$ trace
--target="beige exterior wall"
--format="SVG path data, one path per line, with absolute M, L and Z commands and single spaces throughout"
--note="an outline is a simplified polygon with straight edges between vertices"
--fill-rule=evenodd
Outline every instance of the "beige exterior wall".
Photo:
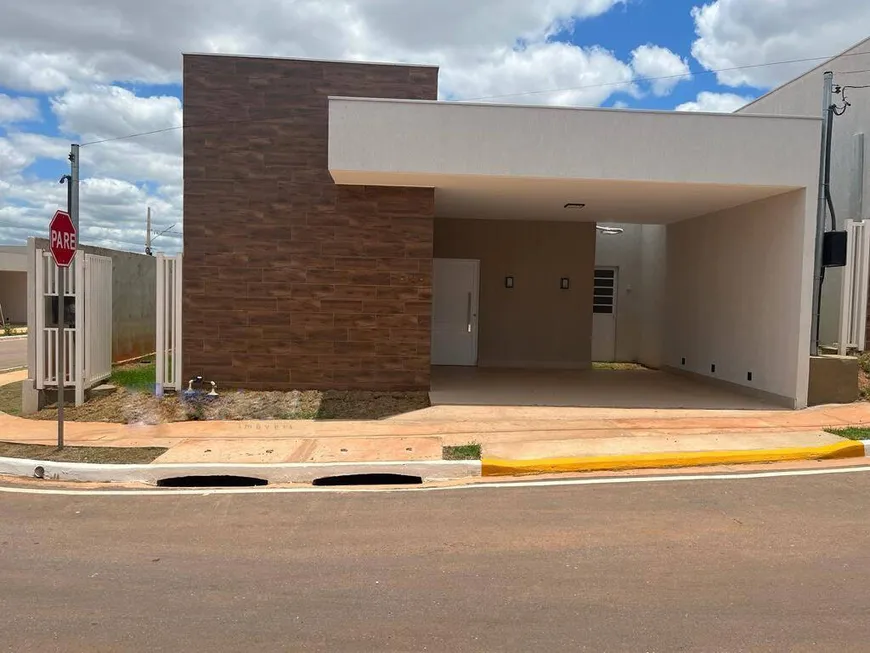
M 712 114 L 460 103 L 364 99 L 329 99 L 329 168 L 336 183 L 444 187 L 439 177 L 469 175 L 489 176 L 507 179 L 574 179 L 761 186 L 805 187 L 809 172 L 817 173 L 820 119 L 736 114 Z M 640 221 L 636 214 L 630 221 Z
M 27 324 L 27 272 L 15 271 L 0 271 L 0 304 L 5 319 L 15 324 Z
M 665 365 L 758 391 L 794 408 L 806 407 L 811 296 L 806 290 L 812 277 L 813 246 L 811 230 L 815 199 L 812 193 L 801 190 L 668 226 L 664 331 L 666 338 Z
M 435 219 L 434 256 L 438 258 L 480 259 L 479 366 L 589 368 L 591 356 L 592 293 L 596 233 L 594 224 L 586 223 L 457 219 Z M 506 276 L 514 276 L 515 288 L 506 290 L 504 280 Z M 559 286 L 562 276 L 570 279 L 570 290 L 561 290 Z

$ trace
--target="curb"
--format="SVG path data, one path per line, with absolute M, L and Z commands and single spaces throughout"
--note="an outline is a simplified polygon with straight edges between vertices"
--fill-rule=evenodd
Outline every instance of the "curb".
M 611 471 L 639 469 L 724 465 L 731 464 L 766 463 L 801 460 L 829 460 L 870 456 L 870 440 L 837 443 L 829 445 L 760 450 L 746 450 L 683 452 L 561 458 L 551 458 L 520 460 L 511 460 L 488 458 L 482 459 L 482 476 L 510 476 L 566 472 Z
M 274 483 L 311 483 L 316 479 L 332 476 L 364 474 L 400 474 L 420 477 L 425 481 L 452 480 L 479 477 L 481 473 L 481 461 L 454 461 L 362 462 L 249 464 L 219 463 L 193 464 L 176 463 L 158 464 L 104 464 L 59 462 L 0 457 L 0 475 L 5 475 L 42 478 L 53 480 L 116 483 L 127 483 L 132 482 L 154 484 L 163 479 L 187 476 L 241 476 L 259 479 Z

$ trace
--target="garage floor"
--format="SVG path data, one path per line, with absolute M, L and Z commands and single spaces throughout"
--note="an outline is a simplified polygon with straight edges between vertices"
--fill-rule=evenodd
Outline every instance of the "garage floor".
M 430 396 L 433 406 L 525 406 L 723 410 L 774 410 L 782 407 L 710 384 L 669 373 L 649 370 L 524 370 L 465 367 L 432 367 Z

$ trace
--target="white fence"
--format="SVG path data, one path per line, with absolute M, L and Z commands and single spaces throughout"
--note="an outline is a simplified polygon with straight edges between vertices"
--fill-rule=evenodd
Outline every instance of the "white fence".
M 870 282 L 870 227 L 867 222 L 846 220 L 846 228 L 848 241 L 847 260 L 843 275 L 841 300 L 840 331 L 838 344 L 840 356 L 854 350 L 864 351 L 868 308 L 868 282 Z
M 36 318 L 36 388 L 42 389 L 58 386 L 60 363 L 58 359 L 59 334 L 63 332 L 65 339 L 64 386 L 74 387 L 76 406 L 84 403 L 84 391 L 111 375 L 112 339 L 112 262 L 111 258 L 78 252 L 69 268 L 61 269 L 56 267 L 49 252 L 37 248 L 35 262 Z M 64 316 L 59 315 L 58 291 L 60 274 L 64 274 Z
M 156 318 L 156 374 L 157 392 L 161 394 L 164 388 L 171 388 L 177 391 L 181 390 L 182 351 L 182 324 L 181 320 L 182 306 L 182 253 L 171 258 L 159 253 L 157 259 L 156 283 L 157 289 Z
M 85 259 L 83 283 L 78 284 L 84 289 L 85 311 L 85 330 L 86 338 L 81 339 L 85 350 L 80 354 L 84 361 L 84 388 L 92 387 L 110 376 L 112 369 L 112 323 L 113 319 L 112 312 L 112 259 L 108 257 L 86 254 Z

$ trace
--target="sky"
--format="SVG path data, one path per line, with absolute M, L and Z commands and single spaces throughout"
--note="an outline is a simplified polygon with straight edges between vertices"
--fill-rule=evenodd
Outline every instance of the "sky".
M 66 205 L 66 188 L 57 181 L 67 172 L 70 142 L 86 143 L 181 125 L 181 52 L 206 52 L 438 64 L 441 99 L 690 111 L 730 111 L 870 36 L 870 3 L 864 0 L 686 0 L 345 0 L 76 0 L 28 0 L 4 3 L 0 25 L 0 244 L 23 244 L 30 235 L 44 235 L 52 212 Z M 80 239 L 82 243 L 135 251 L 144 250 L 146 207 L 151 206 L 155 232 L 166 232 L 154 241 L 155 250 L 172 253 L 182 248 L 182 131 L 171 131 L 86 145 L 81 148 Z M 778 62 L 813 58 L 820 60 L 788 64 Z

